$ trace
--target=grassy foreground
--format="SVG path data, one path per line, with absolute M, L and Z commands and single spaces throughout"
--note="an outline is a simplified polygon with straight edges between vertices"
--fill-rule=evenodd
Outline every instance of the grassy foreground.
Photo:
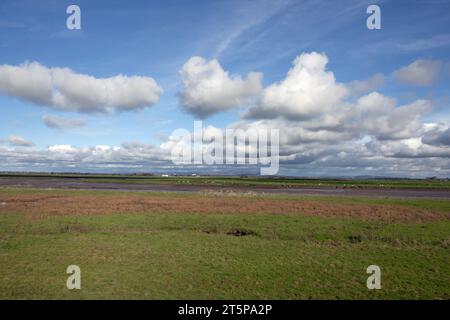
M 353 218 L 321 217 L 303 216 L 300 212 L 281 215 L 259 214 L 214 214 L 212 207 L 211 214 L 160 213 L 95 215 L 85 216 L 62 215 L 38 219 L 23 213 L 8 212 L 0 214 L 0 299 L 118 299 L 122 298 L 139 299 L 418 299 L 450 299 L 450 220 L 421 223 L 393 223 Z M 368 290 L 366 286 L 366 267 L 373 264 L 380 265 L 382 272 L 382 290 Z M 82 289 L 70 291 L 65 286 L 67 276 L 64 271 L 71 263 L 81 267 Z M 441 203 L 445 200 L 421 200 L 421 206 L 449 211 L 449 206 Z M 173 201 L 183 201 L 180 196 Z

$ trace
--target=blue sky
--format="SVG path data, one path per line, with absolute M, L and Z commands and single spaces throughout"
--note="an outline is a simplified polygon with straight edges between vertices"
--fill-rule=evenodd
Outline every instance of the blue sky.
M 302 108 L 302 102 L 262 103 L 265 92 L 271 85 L 283 82 L 296 57 L 304 53 L 322 53 L 327 59 L 326 70 L 334 75 L 336 83 L 347 87 L 349 92 L 343 100 L 332 102 L 341 105 L 354 104 L 358 109 L 358 99 L 373 92 L 395 100 L 393 109 L 424 100 L 429 101 L 430 109 L 418 115 L 420 124 L 410 129 L 411 137 L 389 129 L 389 136 L 372 128 L 369 119 L 360 120 L 368 124 L 363 128 L 349 128 L 356 120 L 343 120 L 339 129 L 326 129 L 327 133 L 353 131 L 338 141 L 344 146 L 362 140 L 371 145 L 353 155 L 347 150 L 348 158 L 361 159 L 359 163 L 337 163 L 339 151 L 326 148 L 337 143 L 320 139 L 313 141 L 303 138 L 323 130 L 316 126 L 294 138 L 288 136 L 283 147 L 286 165 L 282 173 L 296 175 L 338 175 L 383 174 L 404 176 L 449 175 L 447 132 L 450 116 L 449 86 L 450 80 L 450 1 L 362 1 L 358 0 L 330 1 L 213 1 L 80 1 L 6 1 L 0 3 L 0 66 L 17 67 L 27 62 L 36 62 L 45 68 L 70 68 L 74 74 L 89 75 L 97 79 L 114 77 L 118 75 L 152 78 L 163 91 L 157 100 L 129 111 L 111 106 L 112 112 L 81 111 L 67 103 L 62 106 L 27 98 L 23 93 L 28 88 L 26 83 L 13 94 L 5 88 L 13 82 L 10 78 L 2 90 L 2 77 L 7 77 L 0 72 L 0 156 L 5 159 L 0 169 L 59 170 L 103 170 L 97 161 L 90 165 L 90 157 L 80 149 L 103 145 L 119 147 L 125 143 L 137 142 L 158 148 L 176 128 L 192 129 L 194 119 L 202 117 L 205 125 L 223 128 L 231 124 L 252 126 L 252 122 L 264 121 L 265 125 L 306 130 L 314 120 L 324 121 L 320 118 L 299 121 L 290 119 L 291 109 L 283 115 L 284 108 Z M 202 57 L 206 63 L 215 59 L 231 80 L 240 77 L 245 80 L 250 72 L 261 73 L 260 86 L 255 82 L 252 92 L 239 97 L 239 103 L 217 102 L 217 108 L 207 114 L 199 110 L 198 91 L 191 95 L 179 73 L 183 67 L 194 56 Z M 368 30 L 366 26 L 366 9 L 372 3 L 381 7 L 382 30 Z M 66 7 L 76 3 L 81 9 L 81 30 L 66 30 Z M 56 159 L 47 154 L 50 146 L 71 145 L 86 157 L 69 155 Z M 269 118 L 260 115 L 269 107 L 281 111 L 280 116 Z M 66 120 L 60 129 L 49 126 L 44 119 Z M 429 81 L 417 79 L 414 70 L 431 72 Z M 355 80 L 368 89 L 363 92 L 351 93 Z M 140 171 L 151 170 L 155 164 L 140 163 Z M 257 118 L 248 119 L 243 116 L 253 107 Z M 376 74 L 382 77 L 371 86 L 369 80 Z M 419 147 L 411 138 L 430 142 Z M 325 108 L 319 116 L 334 114 Z M 36 152 L 46 160 L 32 159 Z M 121 162 L 117 155 L 107 163 Z M 184 95 L 195 100 L 188 106 Z M 378 114 L 372 123 L 378 123 L 383 116 Z M 213 97 L 205 96 L 202 101 L 213 101 Z M 395 72 L 410 66 L 404 73 Z M 204 83 L 200 78 L 193 85 Z M 227 99 L 233 93 L 217 99 Z M 127 172 L 134 168 L 124 166 Z M 412 117 L 404 123 L 410 125 Z M 305 164 L 304 158 L 312 159 Z

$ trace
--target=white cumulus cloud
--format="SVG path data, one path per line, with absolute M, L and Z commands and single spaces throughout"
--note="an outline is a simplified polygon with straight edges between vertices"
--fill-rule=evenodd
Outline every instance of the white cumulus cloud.
M 180 94 L 180 104 L 186 111 L 200 118 L 205 118 L 213 114 L 246 104 L 257 94 L 259 93 L 262 87 L 261 83 L 262 73 L 250 72 L 244 80 L 239 76 L 230 76 L 221 66 L 217 60 L 212 60 L 208 61 L 201 57 L 196 56 L 191 58 L 185 63 L 180 71 L 180 74 L 183 85 L 183 90 Z
M 282 117 L 292 119 L 309 119 L 319 114 L 324 114 L 335 108 L 340 104 L 342 99 L 348 94 L 348 90 L 344 85 L 336 83 L 334 75 L 331 71 L 326 71 L 326 66 L 328 62 L 327 55 L 315 52 L 310 53 L 303 53 L 294 60 L 293 66 L 289 71 L 285 79 L 278 83 L 273 84 L 266 88 L 263 92 L 258 105 L 250 109 L 246 116 L 249 118 L 269 118 Z
M 0 94 L 11 96 L 30 102 L 63 110 L 90 113 L 96 112 L 101 113 L 111 112 L 115 110 L 121 111 L 142 109 L 157 102 L 163 92 L 154 79 L 150 77 L 118 75 L 106 78 L 98 78 L 88 75 L 76 73 L 70 69 L 57 67 L 49 68 L 37 62 L 27 62 L 18 66 L 10 65 L 0 65 Z
M 55 153 L 71 153 L 76 152 L 76 148 L 75 148 L 70 145 L 53 145 L 48 147 L 48 151 Z

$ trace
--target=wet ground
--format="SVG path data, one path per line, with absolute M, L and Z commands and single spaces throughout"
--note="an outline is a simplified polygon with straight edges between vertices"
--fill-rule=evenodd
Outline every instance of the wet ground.
M 450 190 L 420 189 L 384 189 L 362 188 L 322 187 L 311 188 L 311 187 L 282 188 L 264 187 L 234 187 L 212 186 L 178 185 L 138 184 L 118 183 L 88 182 L 73 178 L 43 178 L 21 177 L 0 177 L 0 187 L 20 187 L 54 189 L 104 190 L 136 191 L 151 192 L 197 192 L 218 191 L 247 192 L 278 194 L 313 195 L 367 196 L 401 198 L 431 198 L 450 199 Z

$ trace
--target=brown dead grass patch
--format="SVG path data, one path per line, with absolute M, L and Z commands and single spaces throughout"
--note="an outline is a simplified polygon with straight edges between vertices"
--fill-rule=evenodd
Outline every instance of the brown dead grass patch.
M 6 194 L 1 196 L 3 204 L 0 208 L 0 213 L 17 213 L 30 214 L 35 219 L 42 219 L 50 216 L 67 215 L 96 215 L 138 213 L 179 213 L 218 214 L 298 214 L 312 216 L 335 217 L 351 217 L 367 219 L 376 219 L 391 222 L 423 222 L 450 219 L 449 214 L 397 205 L 389 205 L 350 203 L 333 203 L 328 201 L 306 200 L 263 199 L 258 197 L 200 196 L 177 196 L 172 198 L 166 195 L 123 194 L 99 195 L 88 195 L 84 194 L 64 195 L 65 194 L 47 196 L 36 194 Z

